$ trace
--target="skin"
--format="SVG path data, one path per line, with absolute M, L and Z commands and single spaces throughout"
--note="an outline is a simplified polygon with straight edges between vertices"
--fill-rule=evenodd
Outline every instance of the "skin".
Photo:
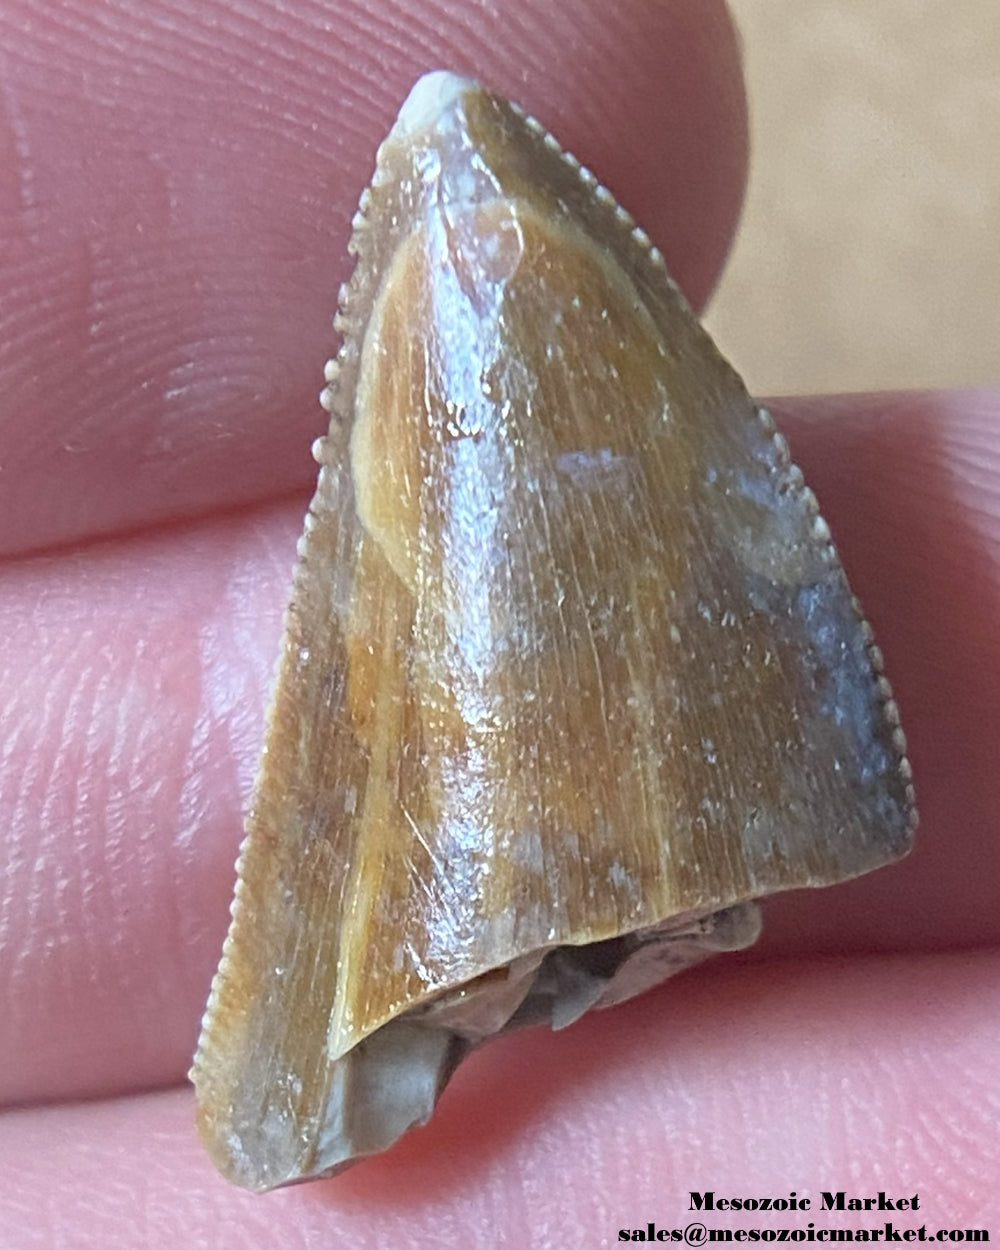
M 376 145 L 417 73 L 439 64 L 476 74 L 522 101 L 611 186 L 658 243 L 683 289 L 700 306 L 716 281 L 738 215 L 746 161 L 746 124 L 736 44 L 721 5 L 700 0 L 504 4 L 345 2 L 335 20 L 302 3 L 285 15 L 231 3 L 40 6 L 15 0 L 0 6 L 0 693 L 4 729 L 0 754 L 0 1100 L 0 1226 L 6 1247 L 402 1245 L 605 1244 L 624 1226 L 685 1226 L 690 1189 L 743 1194 L 920 1192 L 921 1216 L 895 1216 L 898 1226 L 986 1226 L 1000 1214 L 999 1061 L 995 1043 L 1000 1008 L 996 741 L 1000 740 L 1000 392 L 849 397 L 777 404 L 776 415 L 819 498 L 883 649 L 901 706 L 924 822 L 907 863 L 822 894 L 772 900 L 760 945 L 557 1035 L 535 1031 L 494 1043 L 461 1069 L 430 1126 L 342 1178 L 258 1199 L 227 1186 L 212 1170 L 193 1135 L 193 1095 L 182 1083 L 226 925 L 242 802 L 252 779 L 294 547 L 315 474 L 307 449 L 323 422 L 315 398 L 337 283 L 348 275 L 347 227 Z M 778 1227 L 793 1220 L 716 1214 L 717 1227 Z

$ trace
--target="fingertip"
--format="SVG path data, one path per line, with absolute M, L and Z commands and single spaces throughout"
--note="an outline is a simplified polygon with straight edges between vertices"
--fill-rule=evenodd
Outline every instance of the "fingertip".
M 0 548 L 21 552 L 307 489 L 313 473 L 306 450 L 323 423 L 315 397 L 321 363 L 334 345 L 329 328 L 339 283 L 349 275 L 348 233 L 359 194 L 371 175 L 374 153 L 413 81 L 426 69 L 447 67 L 480 79 L 533 112 L 612 191 L 659 245 L 677 281 L 696 307 L 706 299 L 724 259 L 742 198 L 747 131 L 737 41 L 722 0 L 516 2 L 497 7 L 460 0 L 343 0 L 333 20 L 317 6 L 248 7 L 180 0 L 168 19 L 152 0 L 96 21 L 86 0 L 67 0 L 57 14 L 35 15 L 30 0 L 13 0 L 4 88 L 17 158 L 0 167 L 0 251 L 0 278 L 11 290 L 5 325 L 13 349 L 0 364 L 2 458 L 8 487 L 0 501 Z

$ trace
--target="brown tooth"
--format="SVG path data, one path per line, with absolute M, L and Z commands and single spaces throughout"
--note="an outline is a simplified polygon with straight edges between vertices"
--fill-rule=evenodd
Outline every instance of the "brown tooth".
M 267 739 L 238 868 L 232 926 L 212 989 L 193 1071 L 201 1135 L 217 1167 L 233 1181 L 258 1191 L 335 1171 L 425 1121 L 456 1063 L 484 1037 L 529 1022 L 568 1023 L 588 1008 L 620 1001 L 714 951 L 749 945 L 760 928 L 754 899 L 779 890 L 836 883 L 897 859 L 909 849 L 915 818 L 904 740 L 880 659 L 810 493 L 779 435 L 693 318 L 654 248 L 603 188 L 517 107 L 460 78 L 437 72 L 418 81 L 382 148 L 352 239 L 358 262 L 337 319 L 345 338 L 324 399 L 333 414 L 299 556 Z

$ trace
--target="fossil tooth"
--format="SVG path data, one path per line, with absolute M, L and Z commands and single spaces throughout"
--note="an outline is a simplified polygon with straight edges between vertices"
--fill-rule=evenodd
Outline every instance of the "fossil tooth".
M 384 143 L 354 227 L 355 272 L 341 299 L 342 351 L 327 371 L 330 432 L 317 447 L 321 473 L 302 539 L 267 738 L 240 858 L 232 925 L 209 999 L 194 1069 L 200 1131 L 213 1160 L 228 1178 L 257 1191 L 333 1172 L 425 1121 L 456 1063 L 484 1037 L 534 1021 L 562 1027 L 587 1010 L 625 999 L 711 953 L 752 943 L 760 926 L 754 899 L 776 891 L 835 883 L 897 859 L 909 849 L 915 818 L 905 743 L 880 659 L 810 493 L 779 435 L 694 319 L 647 238 L 596 181 L 514 105 L 456 76 L 437 72 L 418 81 Z

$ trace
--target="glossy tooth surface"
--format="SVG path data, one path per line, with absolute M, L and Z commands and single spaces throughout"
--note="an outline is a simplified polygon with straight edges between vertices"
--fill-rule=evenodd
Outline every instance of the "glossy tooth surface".
M 358 262 L 338 316 L 344 347 L 327 374 L 331 432 L 316 448 L 322 471 L 302 540 L 262 766 L 248 819 L 232 923 L 193 1068 L 201 1134 L 220 1171 L 257 1190 L 336 1170 L 426 1119 L 455 1064 L 483 1037 L 525 1023 L 567 1024 L 590 1007 L 611 1005 L 712 952 L 753 942 L 759 926 L 753 899 L 783 889 L 831 884 L 888 863 L 908 851 L 915 819 L 902 733 L 878 655 L 814 503 L 781 438 L 693 318 L 646 238 L 595 181 L 514 106 L 466 81 L 441 72 L 419 80 L 382 147 L 351 243 Z

